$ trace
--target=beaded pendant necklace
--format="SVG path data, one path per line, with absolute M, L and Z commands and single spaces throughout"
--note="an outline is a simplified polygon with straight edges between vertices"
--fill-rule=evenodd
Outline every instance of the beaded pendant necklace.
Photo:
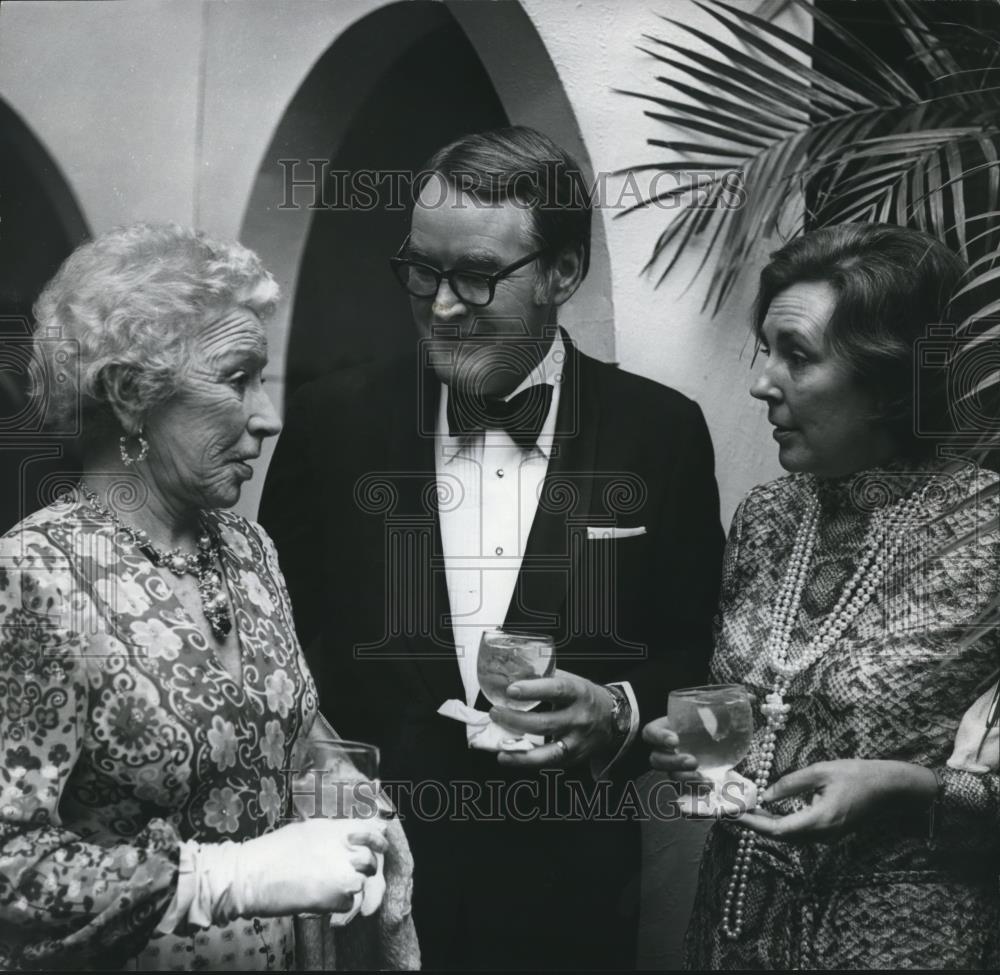
M 774 674 L 772 689 L 761 708 L 767 722 L 761 744 L 761 756 L 754 782 L 759 796 L 769 784 L 774 758 L 777 735 L 785 726 L 791 706 L 784 701 L 791 683 L 835 644 L 867 605 L 884 580 L 890 566 L 906 538 L 905 528 L 919 516 L 925 489 L 903 497 L 887 508 L 875 514 L 867 531 L 861 557 L 835 605 L 805 648 L 794 660 L 790 658 L 791 635 L 798 613 L 817 538 L 820 506 L 818 497 L 813 492 L 798 530 L 777 599 L 765 656 Z M 739 938 L 743 928 L 743 911 L 750 866 L 758 834 L 743 827 L 739 840 L 736 859 L 724 900 L 721 930 L 730 941 Z
M 198 554 L 183 553 L 178 547 L 166 553 L 154 546 L 147 533 L 124 522 L 110 509 L 101 502 L 93 491 L 81 483 L 81 490 L 90 507 L 113 524 L 116 530 L 125 535 L 157 568 L 166 568 L 176 576 L 193 575 L 196 580 L 204 614 L 215 637 L 221 641 L 231 632 L 232 624 L 228 602 L 222 590 L 222 579 L 215 566 L 218 555 L 217 546 L 208 532 L 203 530 L 197 541 Z

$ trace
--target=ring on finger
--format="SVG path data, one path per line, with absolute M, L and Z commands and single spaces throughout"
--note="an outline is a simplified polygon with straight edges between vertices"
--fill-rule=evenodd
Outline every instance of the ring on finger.
M 568 747 L 563 739 L 559 738 L 553 743 L 560 748 L 560 757 L 563 758 L 567 757 L 568 753 Z

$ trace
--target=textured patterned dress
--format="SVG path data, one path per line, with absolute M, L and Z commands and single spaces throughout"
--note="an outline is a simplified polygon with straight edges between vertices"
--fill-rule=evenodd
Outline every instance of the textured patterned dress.
M 739 770 L 752 779 L 760 763 L 764 723 L 760 707 L 775 678 L 763 651 L 774 622 L 774 605 L 796 535 L 812 496 L 819 500 L 818 536 L 791 638 L 790 659 L 794 662 L 836 603 L 858 561 L 869 524 L 890 500 L 925 488 L 920 515 L 870 602 L 834 646 L 794 680 L 785 699 L 792 706 L 786 727 L 778 733 L 771 781 L 816 762 L 846 758 L 899 760 L 944 769 L 960 720 L 1000 665 L 997 634 L 975 626 L 974 619 L 997 590 L 1000 537 L 984 523 L 996 514 L 996 497 L 954 511 L 954 502 L 996 482 L 996 476 L 967 468 L 946 474 L 941 466 L 924 465 L 917 470 L 879 469 L 828 482 L 796 474 L 754 489 L 737 510 L 728 542 L 712 680 L 745 684 L 756 698 L 754 747 Z M 884 815 L 831 842 L 791 843 L 759 836 L 749 869 L 742 933 L 731 941 L 721 931 L 723 907 L 741 832 L 732 821 L 721 821 L 710 830 L 686 943 L 687 967 L 696 970 L 741 969 L 989 968 L 1000 962 L 1000 782 L 997 775 L 943 769 L 945 786 L 931 840 L 927 812 Z M 978 541 L 943 553 L 945 542 L 979 529 Z M 797 799 L 773 804 L 776 813 L 793 812 Z
M 311 724 L 316 712 L 316 692 L 295 636 L 288 601 L 271 541 L 259 527 L 229 512 L 211 512 L 210 525 L 220 538 L 224 573 L 239 637 L 243 675 L 239 685 L 213 654 L 204 620 L 192 620 L 157 570 L 130 542 L 84 505 L 60 504 L 36 512 L 0 540 L 0 968 L 195 969 L 288 969 L 292 964 L 291 918 L 239 919 L 225 926 L 161 935 L 154 930 L 176 890 L 180 841 L 246 840 L 274 828 L 286 807 L 284 776 L 293 742 Z

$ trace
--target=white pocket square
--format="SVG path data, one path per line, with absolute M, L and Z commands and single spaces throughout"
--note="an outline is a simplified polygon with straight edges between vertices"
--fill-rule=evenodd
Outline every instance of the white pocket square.
M 588 540 L 612 540 L 635 537 L 646 534 L 646 526 L 623 528 L 625 527 L 603 526 L 594 527 L 588 526 L 587 531 Z

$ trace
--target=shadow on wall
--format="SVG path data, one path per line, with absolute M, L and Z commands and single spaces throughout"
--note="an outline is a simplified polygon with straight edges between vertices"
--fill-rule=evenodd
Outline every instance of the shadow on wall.
M 79 468 L 78 444 L 73 434 L 42 431 L 43 412 L 27 401 L 32 379 L 29 368 L 32 324 L 31 308 L 39 293 L 71 251 L 90 236 L 79 207 L 57 165 L 19 116 L 0 100 L 0 328 L 0 532 L 7 530 L 25 515 L 53 500 L 45 486 L 53 484 L 53 476 Z
M 412 352 L 416 341 L 407 296 L 392 277 L 388 264 L 408 232 L 410 195 L 408 178 L 378 179 L 375 174 L 416 172 L 435 150 L 463 134 L 509 124 L 488 76 L 461 28 L 442 4 L 428 4 L 424 15 L 435 24 L 400 54 L 381 76 L 355 114 L 335 155 L 329 160 L 326 203 L 335 205 L 315 210 L 302 259 L 286 361 L 286 397 L 302 382 L 347 365 L 368 361 L 386 361 Z M 367 193 L 357 185 L 369 173 L 376 192 Z M 344 206 L 353 187 L 357 206 Z

